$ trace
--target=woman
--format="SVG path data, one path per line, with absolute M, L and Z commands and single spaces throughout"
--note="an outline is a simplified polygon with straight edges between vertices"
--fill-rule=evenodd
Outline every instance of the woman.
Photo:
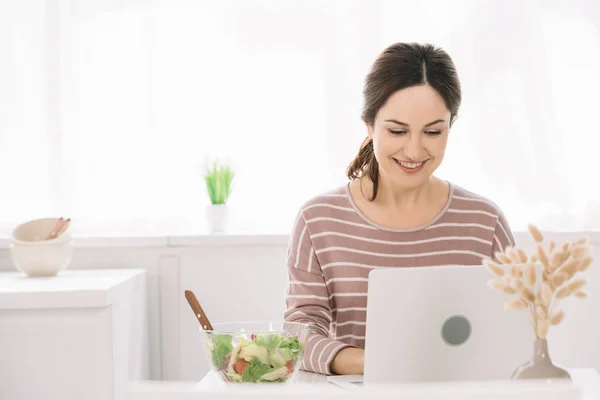
M 460 84 L 452 61 L 446 52 L 431 45 L 397 43 L 389 47 L 377 58 L 365 82 L 363 119 L 366 125 L 368 136 L 355 159 L 348 167 L 349 184 L 311 199 L 300 210 L 290 240 L 287 262 L 289 278 L 286 300 L 285 320 L 308 323 L 313 327 L 306 346 L 302 369 L 324 374 L 363 374 L 364 357 L 367 280 L 370 269 L 381 267 L 404 267 L 450 265 L 481 265 L 482 259 L 515 244 L 504 214 L 491 201 L 432 175 L 443 160 L 450 129 L 456 118 L 461 100 Z

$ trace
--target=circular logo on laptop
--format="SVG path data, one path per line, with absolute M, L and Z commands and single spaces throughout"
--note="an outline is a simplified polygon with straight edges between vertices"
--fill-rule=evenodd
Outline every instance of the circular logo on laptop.
M 457 346 L 461 345 L 467 341 L 470 336 L 471 332 L 471 325 L 469 321 L 466 317 L 460 315 L 456 315 L 448 318 L 444 323 L 442 327 L 441 336 L 445 343 L 451 346 Z

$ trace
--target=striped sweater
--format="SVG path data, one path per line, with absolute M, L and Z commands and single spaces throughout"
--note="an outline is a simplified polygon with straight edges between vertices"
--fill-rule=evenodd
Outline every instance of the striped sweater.
M 309 371 L 330 375 L 331 362 L 340 350 L 346 347 L 364 348 L 365 338 L 368 273 L 375 268 L 383 268 L 448 265 L 480 265 L 483 257 L 492 257 L 494 253 L 515 244 L 509 225 L 500 209 L 493 202 L 450 183 L 450 196 L 443 210 L 426 225 L 412 229 L 393 229 L 376 225 L 363 215 L 353 201 L 346 185 L 316 197 L 305 203 L 298 215 L 290 238 L 287 257 L 288 283 L 286 291 L 286 303 L 285 320 L 310 324 L 311 328 L 301 368 Z

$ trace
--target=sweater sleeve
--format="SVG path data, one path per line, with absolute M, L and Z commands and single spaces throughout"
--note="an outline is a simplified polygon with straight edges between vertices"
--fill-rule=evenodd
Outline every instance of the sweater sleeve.
M 499 210 L 498 218 L 495 229 L 492 246 L 492 258 L 495 259 L 496 252 L 503 252 L 508 246 L 515 247 L 515 241 L 511 230 L 508 222 L 504 214 Z
M 332 316 L 328 290 L 303 216 L 300 214 L 294 227 L 289 241 L 287 259 L 288 281 L 285 300 L 286 308 L 284 319 L 290 322 L 299 322 L 309 324 L 311 328 L 311 332 L 308 336 L 304 350 L 304 354 L 301 368 L 308 371 L 328 375 L 332 375 L 330 367 L 334 357 L 344 348 L 353 346 L 346 343 L 330 339 L 329 332 Z

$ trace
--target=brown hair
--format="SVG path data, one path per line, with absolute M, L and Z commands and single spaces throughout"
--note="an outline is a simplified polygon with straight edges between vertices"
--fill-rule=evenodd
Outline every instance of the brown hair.
M 366 78 L 363 91 L 364 103 L 362 119 L 368 126 L 373 127 L 377 113 L 385 104 L 390 96 L 398 91 L 409 87 L 427 84 L 433 88 L 442 98 L 451 114 L 450 125 L 455 121 L 461 101 L 461 89 L 460 84 L 453 61 L 445 51 L 430 44 L 404 43 L 395 43 L 387 48 L 378 56 Z M 375 199 L 378 191 L 379 173 L 379 167 L 374 152 L 372 141 L 368 136 L 361 146 L 357 156 L 349 165 L 347 169 L 347 177 L 352 180 L 367 174 L 373 183 L 373 194 L 371 200 Z

